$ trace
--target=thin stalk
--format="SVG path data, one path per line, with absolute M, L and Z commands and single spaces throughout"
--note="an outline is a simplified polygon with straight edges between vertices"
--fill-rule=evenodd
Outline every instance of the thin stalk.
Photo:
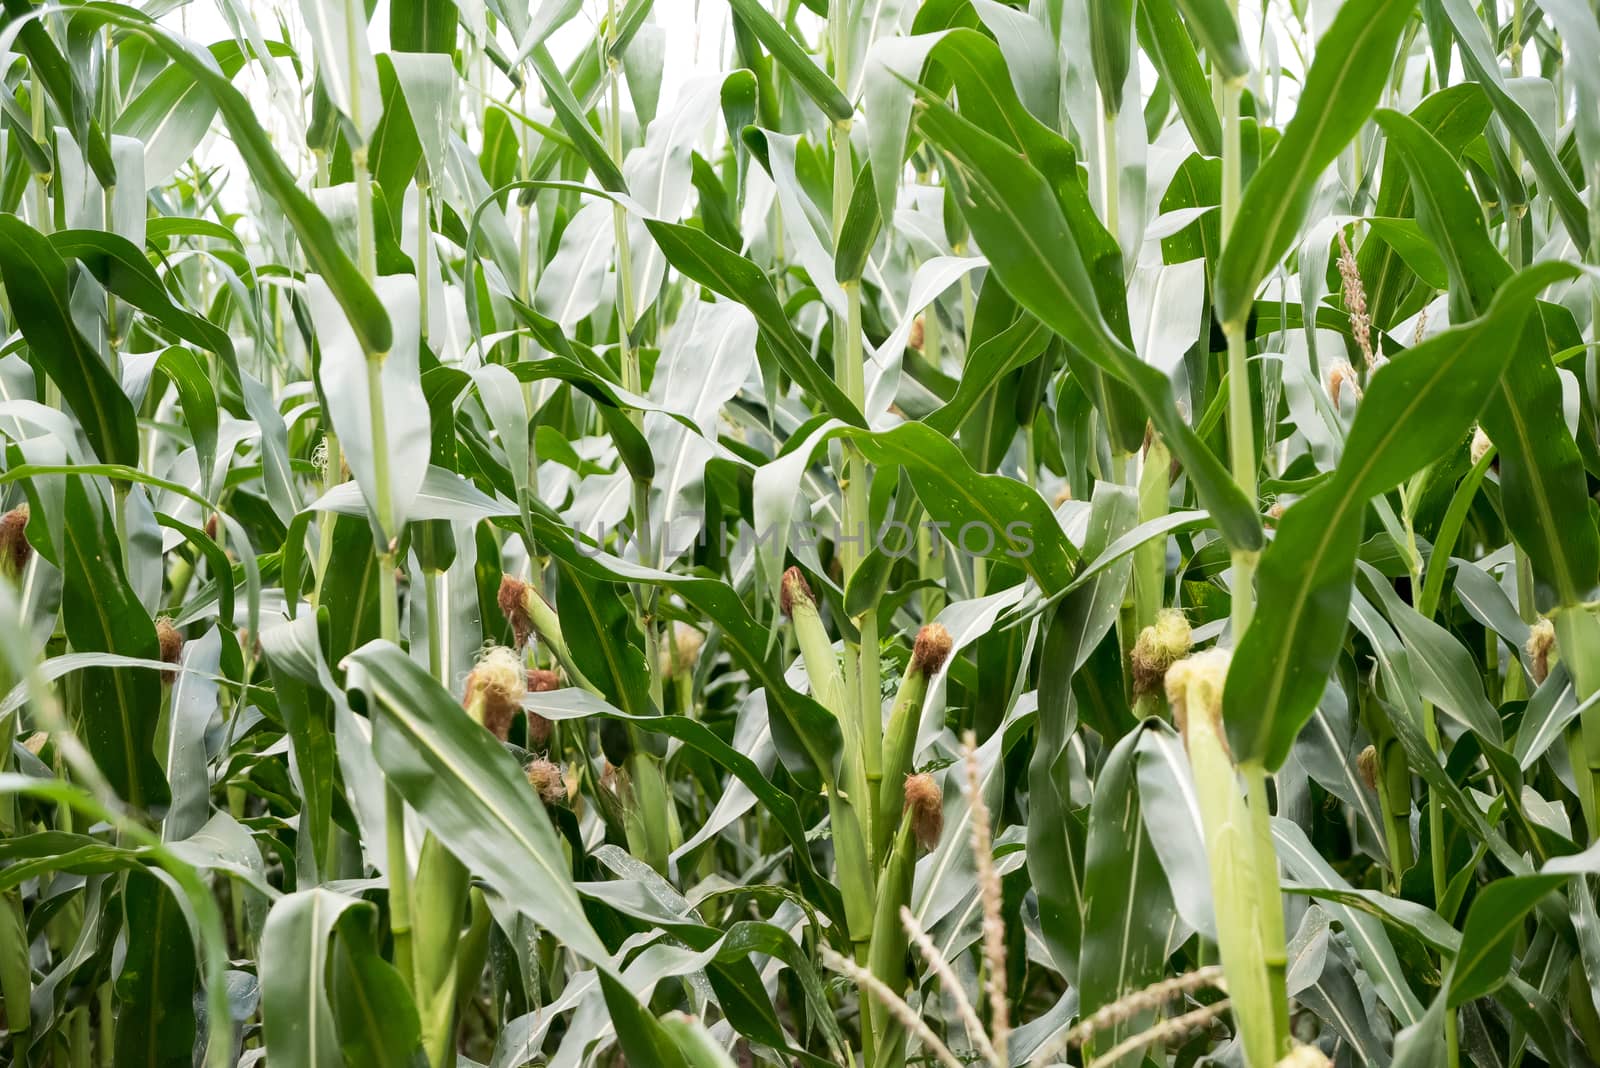
M 48 234 L 53 230 L 53 214 L 49 194 L 49 185 L 53 177 L 50 172 L 36 174 L 33 185 L 34 201 L 34 225 L 41 233 Z M 44 90 L 30 67 L 29 90 L 33 139 L 40 144 L 47 143 L 48 120 Z M 51 381 L 46 388 L 53 391 L 54 385 Z M 50 403 L 54 407 L 57 401 L 52 399 Z
M 92 1061 L 92 1039 L 88 1006 L 84 1005 L 72 1011 L 70 1015 L 69 1036 L 69 1068 L 90 1068 Z
M 320 602 L 320 592 L 331 562 L 335 516 L 328 514 L 319 523 L 319 543 L 315 582 L 311 597 L 312 604 Z M 323 475 L 323 487 L 325 493 L 340 484 L 343 463 L 341 447 L 337 435 L 329 428 L 324 432 L 323 453 L 325 468 Z
M 1252 866 L 1257 886 L 1255 897 L 1259 910 L 1258 925 L 1273 1011 L 1274 1035 L 1278 1057 L 1286 1054 L 1292 1044 L 1286 984 L 1287 955 L 1283 908 L 1279 883 L 1278 862 L 1271 830 L 1271 817 L 1264 766 L 1257 762 L 1249 762 L 1239 767 L 1247 789 L 1247 806 L 1251 820 Z
M 8 1008 L 7 1017 L 9 1036 L 17 1063 L 25 1063 L 32 1038 L 31 1024 L 27 1010 L 32 987 L 28 942 L 20 892 L 13 889 L 0 898 L 0 994 Z M 12 1007 L 22 1007 L 20 1012 Z
M 96 993 L 98 1009 L 97 1016 L 97 1032 L 98 1061 L 102 1068 L 109 1068 L 114 1062 L 114 1051 L 115 1047 L 114 1032 L 113 989 L 111 983 L 102 983 Z
M 643 841 L 647 844 L 645 859 L 659 871 L 665 871 L 672 846 L 671 819 L 672 801 L 659 760 L 640 746 L 637 737 L 628 765 L 636 796 L 632 816 L 638 820 Z M 626 208 L 613 203 L 613 229 L 617 255 L 616 265 L 619 321 L 619 351 L 624 388 L 639 394 L 643 389 L 639 354 L 632 337 L 638 318 Z M 617 37 L 618 24 L 615 0 L 608 0 L 604 56 L 608 75 L 608 100 L 604 128 L 608 155 L 620 167 L 623 162 L 620 61 L 611 53 Z M 633 590 L 639 607 L 652 704 L 659 709 L 664 705 L 663 681 L 660 669 L 661 631 L 656 616 L 660 590 L 652 585 L 640 585 Z M 657 560 L 650 515 L 650 483 L 643 478 L 633 479 L 632 508 L 641 565 L 655 567 Z M 642 425 L 642 415 L 636 411 L 629 412 L 636 425 Z
M 1437 908 L 1443 900 L 1448 878 L 1444 841 L 1444 824 L 1442 799 L 1437 789 L 1430 782 L 1427 787 L 1427 810 L 1429 827 L 1430 865 Z M 1437 604 L 1437 583 L 1433 583 L 1433 592 L 1430 598 L 1430 583 L 1436 570 L 1442 575 L 1451 545 L 1443 543 L 1444 558 L 1435 555 L 1436 567 L 1430 567 L 1426 581 L 1421 572 L 1420 556 L 1416 553 L 1413 517 L 1409 499 L 1402 491 L 1404 525 L 1408 541 L 1413 545 L 1410 567 L 1412 590 L 1422 590 L 1419 606 L 1430 619 Z M 1447 1064 L 1452 1068 L 1459 1064 L 1459 1043 L 1456 1015 L 1453 1011 L 1446 1011 L 1444 1024 Z M 1423 710 L 1424 732 L 1431 751 L 1436 756 L 1442 752 L 1435 710 L 1431 703 L 1424 701 Z M 1473 471 L 1480 476 L 1487 465 L 1481 460 L 1467 476 L 1470 482 Z M 1454 511 L 1454 499 L 1450 511 Z
M 1600 619 L 1587 604 L 1560 608 L 1551 614 L 1556 629 L 1558 650 L 1571 675 L 1579 702 L 1586 701 L 1600 689 Z M 1587 802 L 1586 818 L 1589 841 L 1600 839 L 1600 818 L 1595 814 L 1597 788 L 1595 756 L 1600 753 L 1600 719 L 1591 711 L 1582 717 L 1578 730 L 1578 744 L 1573 771 L 1579 782 L 1580 799 Z
M 422 1042 L 429 1065 L 440 1068 L 453 1061 L 459 969 L 460 920 L 467 897 L 470 876 L 464 865 L 429 832 L 423 841 L 414 890 L 416 913 L 427 921 L 419 926 L 413 963 L 416 998 L 422 1026 Z M 442 684 L 449 685 L 439 623 L 442 611 L 438 570 L 424 570 L 424 587 L 427 609 L 429 672 Z M 475 717 L 482 718 L 481 699 Z
M 866 965 L 876 896 L 873 836 L 874 805 L 868 778 L 871 772 L 881 776 L 882 711 L 878 688 L 880 673 L 876 613 L 872 609 L 857 619 L 860 644 L 845 643 L 844 670 L 847 685 L 838 714 L 855 722 L 845 728 L 846 737 L 854 736 L 858 752 L 847 755 L 842 772 L 861 793 L 847 801 L 836 787 L 830 791 L 830 812 L 834 836 L 835 860 L 841 878 L 867 900 L 856 902 L 849 927 L 858 962 Z M 838 547 L 846 589 L 867 552 L 869 474 L 864 458 L 853 444 L 842 445 L 842 519 L 844 530 Z M 864 354 L 862 346 L 860 284 L 854 281 L 844 284 L 846 310 L 834 319 L 834 376 L 842 391 L 860 408 L 864 403 Z M 835 121 L 830 131 L 834 158 L 831 225 L 835 248 L 840 240 L 854 182 L 850 142 L 851 120 Z M 827 27 L 831 42 L 832 74 L 837 87 L 849 95 L 850 21 L 845 4 L 830 4 Z M 870 1012 L 863 1012 L 862 1041 L 863 1063 L 870 1064 L 883 1036 Z M 861 1005 L 870 1004 L 867 988 L 860 986 Z
M 1117 116 L 1115 112 L 1108 109 L 1102 112 L 1102 192 L 1105 226 L 1115 242 L 1118 238 L 1119 228 L 1119 168 L 1116 124 Z
M 376 500 L 372 503 L 377 532 L 374 550 L 379 572 L 380 634 L 384 640 L 399 645 L 398 598 L 396 575 L 394 514 L 390 478 L 385 405 L 382 386 L 382 371 L 386 353 L 368 351 L 365 355 Z M 404 802 L 397 789 L 386 780 L 385 789 L 386 844 L 390 890 L 390 921 L 396 967 L 415 994 L 412 954 L 412 884 L 405 839 Z M 369 285 L 377 276 L 372 194 L 367 145 L 363 143 L 352 150 L 352 166 L 356 195 L 357 266 Z M 351 0 L 347 0 L 349 70 L 358 69 L 360 37 L 366 26 Z M 361 94 L 351 95 L 351 118 L 354 129 L 362 129 Z
M 1398 893 L 1403 873 L 1402 831 L 1388 790 L 1383 772 L 1384 765 L 1380 757 L 1376 778 L 1377 785 L 1375 792 L 1378 798 L 1390 872 L 1389 885 L 1390 893 Z
M 856 719 L 863 782 L 876 782 L 881 772 L 882 719 L 881 674 L 876 611 L 868 611 L 856 619 L 860 643 L 853 648 L 847 641 L 845 657 L 846 692 L 843 713 Z M 853 444 L 843 444 L 843 533 L 838 546 L 846 588 L 867 554 L 869 536 L 869 474 L 865 458 Z M 865 400 L 861 291 L 859 280 L 842 282 L 846 303 L 845 315 L 834 318 L 835 377 L 841 389 L 860 408 Z M 836 121 L 831 128 L 833 164 L 831 231 L 836 247 L 841 237 L 855 180 L 850 143 L 851 119 Z M 849 21 L 840 4 L 830 11 L 829 31 L 832 36 L 833 76 L 840 89 L 848 93 L 850 33 Z M 872 825 L 875 797 L 852 799 L 864 841 L 873 843 Z
M 1270 1005 L 1266 1021 L 1273 1059 L 1287 1055 L 1292 1045 L 1285 980 L 1287 956 L 1277 858 L 1271 830 L 1265 768 L 1253 760 L 1239 767 L 1247 786 L 1248 830 L 1245 851 L 1250 860 L 1256 935 L 1266 975 L 1266 996 Z M 1256 500 L 1258 488 L 1245 321 L 1223 323 L 1227 343 L 1228 429 L 1231 475 L 1249 500 Z M 1230 236 L 1242 197 L 1242 160 L 1240 103 L 1242 80 L 1218 80 L 1223 129 L 1220 219 L 1221 233 Z M 1236 646 L 1250 626 L 1254 611 L 1254 577 L 1258 559 L 1256 551 L 1238 548 L 1232 549 L 1231 625 Z M 1249 1059 L 1252 1065 L 1263 1060 L 1259 1053 Z
M 1430 785 L 1428 791 L 1428 808 L 1430 865 L 1436 903 L 1443 900 L 1448 880 L 1448 873 L 1444 842 L 1444 826 L 1442 800 L 1438 792 Z M 1460 1058 L 1456 1016 L 1455 1011 L 1446 1011 L 1444 1023 L 1447 1065 L 1456 1068 Z M 1423 727 L 1430 749 L 1437 755 L 1441 749 L 1435 711 L 1431 703 L 1424 703 Z
M 882 707 L 878 617 L 875 605 L 855 619 L 860 637 L 858 656 L 846 658 L 847 674 L 854 659 L 855 704 L 858 714 L 862 760 L 869 794 L 864 804 L 857 805 L 867 843 L 873 843 L 872 816 L 877 810 L 877 787 L 882 775 Z M 859 567 L 868 550 L 869 525 L 868 476 L 866 460 L 854 446 L 845 447 L 848 468 L 845 501 L 846 530 L 844 539 L 846 584 Z M 861 295 L 859 282 L 845 284 L 847 303 L 845 361 L 850 370 L 846 390 L 858 407 L 864 405 L 864 373 L 861 322 Z M 873 861 L 878 859 L 875 853 L 870 854 Z
M 1518 615 L 1523 621 L 1531 625 L 1539 618 L 1534 599 L 1534 581 L 1531 562 L 1522 547 L 1513 542 Z M 1507 701 L 1524 699 L 1531 694 L 1531 682 L 1517 657 L 1513 656 L 1507 666 L 1504 697 Z
M 430 207 L 431 186 L 425 179 L 417 182 L 417 205 L 416 216 L 417 242 L 415 255 L 418 287 L 419 334 L 422 345 L 426 348 L 430 339 L 430 290 L 431 232 Z
M 109 24 L 103 31 L 104 70 L 102 76 L 101 120 L 105 130 L 111 130 L 118 113 L 116 96 L 117 62 Z M 119 340 L 119 331 L 116 298 L 109 290 L 106 295 L 107 341 L 113 369 L 118 367 L 116 352 Z M 114 219 L 115 183 L 103 187 L 103 218 L 105 230 L 115 232 Z
M 1231 472 L 1238 486 L 1253 500 L 1257 491 L 1253 428 L 1244 322 L 1224 323 L 1227 344 L 1228 402 L 1228 432 Z M 1240 83 L 1224 80 L 1220 90 L 1223 112 L 1223 143 L 1220 219 L 1222 233 L 1228 234 L 1236 217 L 1241 197 Z M 1234 549 L 1231 554 L 1232 569 L 1231 613 L 1234 641 L 1240 641 L 1252 618 L 1254 606 L 1253 582 L 1258 556 L 1251 550 Z

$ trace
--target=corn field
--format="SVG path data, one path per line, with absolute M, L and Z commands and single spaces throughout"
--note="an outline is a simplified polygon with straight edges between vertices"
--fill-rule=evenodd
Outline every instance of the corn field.
M 1600 1058 L 1600 16 L 1580 0 L 381 0 L 0 1 L 0 1062 L 25 1068 L 777 1068 L 1567 1068 Z

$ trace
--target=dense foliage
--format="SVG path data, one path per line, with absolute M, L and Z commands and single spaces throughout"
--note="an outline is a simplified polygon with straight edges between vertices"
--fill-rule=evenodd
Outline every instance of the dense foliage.
M 686 62 L 688 5 L 642 0 L 312 0 L 274 5 L 4 1 L 0 21 L 0 1062 L 31 1066 L 665 1066 L 1582 1066 L 1600 1052 L 1600 534 L 1600 19 L 1583 0 L 1279 0 L 998 0 L 707 2 Z

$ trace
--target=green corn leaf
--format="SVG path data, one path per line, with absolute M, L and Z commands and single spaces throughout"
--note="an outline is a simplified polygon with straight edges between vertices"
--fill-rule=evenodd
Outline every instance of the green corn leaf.
M 1141 362 L 1105 321 L 1074 237 L 1042 175 L 996 140 L 940 104 L 931 103 L 919 121 L 933 140 L 949 153 L 960 179 L 962 212 L 986 251 L 996 274 L 1018 302 L 1064 338 L 1083 339 L 1079 348 L 1100 368 L 1130 386 L 1196 486 L 1201 499 L 1231 542 L 1247 547 L 1261 544 L 1259 517 L 1221 465 L 1178 412 L 1167 378 L 1154 368 Z
M 1322 173 L 1366 121 L 1385 86 L 1399 37 L 1411 18 L 1414 5 L 1404 0 L 1356 0 L 1341 7 L 1330 28 L 1321 36 L 1296 111 L 1275 147 L 1250 179 L 1217 265 L 1214 304 L 1223 323 L 1243 324 L 1260 283 L 1291 246 L 1310 208 L 1315 186 Z
M 751 32 L 771 54 L 773 58 L 832 121 L 848 121 L 855 111 L 850 102 L 828 76 L 801 46 L 758 0 L 728 0 L 737 21 Z
M 141 35 L 211 94 L 246 166 L 296 231 L 313 269 L 327 278 L 364 346 L 372 353 L 387 353 L 392 338 L 383 305 L 339 244 L 331 226 L 283 162 L 249 102 L 216 67 L 213 59 L 135 11 L 114 4 L 88 3 L 79 8 L 79 17 L 116 26 Z
M 1586 478 L 1578 448 L 1562 421 L 1542 418 L 1536 413 L 1560 411 L 1562 390 L 1540 321 L 1531 319 L 1514 343 L 1518 356 L 1508 363 L 1483 412 L 1483 425 L 1499 449 L 1506 522 L 1533 562 L 1540 606 L 1573 605 L 1592 598 L 1600 579 L 1600 535 L 1589 506 Z M 1438 143 L 1410 118 L 1387 111 L 1379 117 L 1411 175 L 1421 228 L 1438 246 L 1449 272 L 1454 303 L 1467 311 L 1484 308 L 1495 291 L 1512 271 L 1489 237 L 1481 210 L 1465 179 Z
M 1397 356 L 1372 377 L 1334 476 L 1287 510 L 1271 545 L 1260 559 L 1257 614 L 1237 647 L 1225 690 L 1229 741 L 1238 760 L 1261 760 L 1272 770 L 1279 766 L 1319 700 L 1343 641 L 1354 565 L 1367 501 L 1401 482 L 1463 439 L 1505 370 L 1538 291 L 1573 271 L 1560 264 L 1545 264 L 1524 271 L 1506 283 L 1482 317 L 1439 334 Z
M 559 936 L 571 950 L 606 968 L 611 958 L 584 915 L 551 823 L 515 760 L 480 726 L 471 720 L 443 688 L 397 647 L 377 640 L 351 654 L 347 663 L 360 670 L 351 690 L 373 720 L 373 753 L 390 784 L 414 807 L 436 836 L 486 879 L 518 910 Z
M 139 455 L 134 408 L 99 354 L 75 325 L 70 306 L 70 280 L 67 264 L 48 239 L 12 215 L 0 215 L 0 272 L 14 313 L 30 348 L 71 407 L 95 454 L 108 463 L 136 464 Z

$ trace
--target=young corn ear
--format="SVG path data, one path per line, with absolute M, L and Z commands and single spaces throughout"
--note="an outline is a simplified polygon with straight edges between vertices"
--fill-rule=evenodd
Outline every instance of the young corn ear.
M 568 789 L 562 769 L 559 765 L 547 759 L 540 758 L 529 763 L 524 770 L 529 783 L 533 787 L 543 804 L 547 807 L 566 803 L 568 796 Z
M 884 735 L 882 769 L 883 781 L 891 784 L 890 789 L 879 789 L 879 810 L 875 828 L 878 839 L 876 851 L 881 857 L 888 850 L 897 822 L 901 800 L 892 786 L 906 779 L 913 771 L 916 737 L 920 726 L 930 678 L 942 668 L 953 647 L 953 639 L 945 627 L 935 622 L 921 628 L 915 641 L 912 654 L 890 712 L 888 726 Z
M 1469 450 L 1469 457 L 1474 466 L 1494 448 L 1493 442 L 1481 426 L 1476 426 L 1474 430 Z
M 503 574 L 497 594 L 497 604 L 513 632 L 514 647 L 519 648 L 524 646 L 533 631 L 533 623 L 528 604 L 528 596 L 532 592 L 528 584 L 511 574 Z
M 162 672 L 163 678 L 168 683 L 175 681 L 177 676 L 176 666 L 181 662 L 184 638 L 170 617 L 162 616 L 155 621 L 155 626 L 161 660 L 173 668 Z
M 486 650 L 467 678 L 463 706 L 474 720 L 482 725 L 501 742 L 507 739 L 511 725 L 527 689 L 527 673 L 518 654 L 508 648 L 497 646 Z
M 790 567 L 783 574 L 779 607 L 789 619 L 805 665 L 813 696 L 838 717 L 843 710 L 844 684 L 838 660 L 809 585 L 798 567 Z M 849 718 L 840 716 L 842 724 Z
M 923 774 L 906 778 L 903 793 L 903 809 L 894 839 L 877 884 L 877 893 L 868 963 L 872 976 L 898 995 L 904 990 L 907 977 L 905 967 L 908 934 L 900 920 L 901 910 L 909 903 L 918 851 L 936 846 L 942 825 L 942 791 L 931 775 Z M 875 1001 L 867 1006 L 873 1033 L 879 1037 L 877 1063 L 881 1065 L 903 1059 L 903 1047 L 897 1054 L 888 1047 L 904 1045 L 904 1030 L 890 1028 L 891 1017 L 886 1006 Z
M 1542 617 L 1531 626 L 1529 636 L 1525 641 L 1524 650 L 1529 657 L 1531 677 L 1536 685 L 1543 683 L 1548 676 L 1557 649 L 1555 627 L 1550 619 Z
M 1162 609 L 1157 615 L 1155 623 L 1144 628 L 1140 633 L 1130 654 L 1130 665 L 1135 699 L 1151 695 L 1158 695 L 1164 692 L 1164 680 L 1171 665 L 1187 656 L 1192 646 L 1191 628 L 1184 613 L 1177 609 Z
M 872 811 L 869 791 L 859 757 L 860 739 L 855 720 L 846 713 L 844 682 L 840 667 L 808 583 L 799 569 L 791 566 L 783 575 L 780 594 L 780 610 L 790 619 L 814 697 L 834 714 L 840 725 L 844 755 L 836 780 L 828 783 L 829 806 L 836 870 L 845 908 L 847 929 L 856 947 L 857 961 L 866 962 L 875 909 L 875 877 L 868 848 Z
M 704 642 L 704 636 L 699 630 L 680 621 L 672 629 L 670 641 L 663 642 L 659 654 L 659 673 L 665 679 L 673 678 L 693 670 Z
M 21 576 L 30 561 L 33 551 L 26 532 L 30 514 L 28 504 L 22 504 L 6 512 L 0 518 L 0 575 L 16 580 Z
M 1253 864 L 1250 818 L 1222 726 L 1222 695 L 1229 662 L 1228 652 L 1214 648 L 1172 664 L 1164 680 L 1175 719 L 1186 745 L 1200 808 L 1215 907 L 1219 951 L 1248 1068 L 1268 1068 L 1275 1063 L 1276 1028 L 1265 952 L 1258 935 L 1261 905 Z

